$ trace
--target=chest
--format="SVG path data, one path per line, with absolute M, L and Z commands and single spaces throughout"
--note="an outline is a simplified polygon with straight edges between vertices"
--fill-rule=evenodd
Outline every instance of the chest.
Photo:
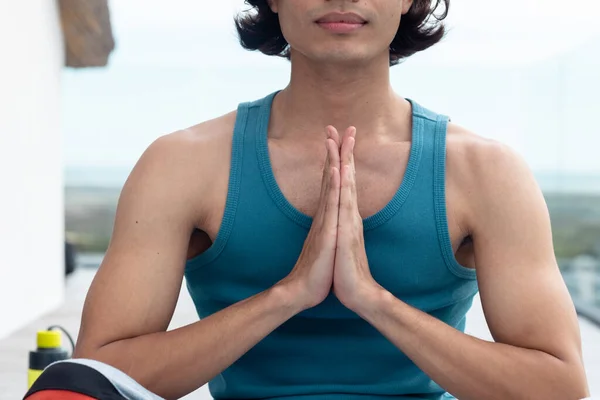
M 356 169 L 357 199 L 360 215 L 364 218 L 372 216 L 383 210 L 396 194 L 404 181 L 411 154 L 411 142 L 368 143 L 357 141 L 355 148 L 354 155 Z M 276 140 L 270 140 L 268 144 L 270 160 L 277 184 L 287 201 L 298 210 L 311 217 L 316 213 L 320 196 L 322 175 L 327 152 L 323 146 L 306 147 L 303 151 L 298 149 L 297 143 L 290 144 Z M 453 252 L 460 264 L 474 268 L 474 260 L 472 242 L 465 241 L 466 233 L 462 229 L 465 210 L 461 207 L 460 194 L 452 183 L 452 178 L 447 176 L 446 183 L 446 206 L 448 231 Z
M 367 143 L 357 141 L 354 154 L 356 170 L 358 210 L 363 218 L 375 215 L 387 206 L 397 193 L 404 180 L 411 152 L 411 142 Z M 276 183 L 287 202 L 300 212 L 311 217 L 315 215 L 318 205 L 326 153 L 324 145 L 307 145 L 299 146 L 297 142 L 292 143 L 269 139 L 268 150 L 270 164 Z M 463 246 L 466 233 L 461 227 L 464 223 L 465 208 L 451 176 L 446 178 L 446 204 L 448 229 L 453 252 L 462 265 L 474 267 L 474 263 L 472 245 Z M 214 216 L 192 235 L 188 251 L 188 258 L 192 258 L 208 249 L 216 238 L 222 223 L 228 190 L 228 165 L 224 164 L 222 178 L 215 193 L 209 215 Z
M 410 153 L 410 143 L 406 142 L 382 144 L 367 144 L 357 141 L 355 149 L 355 158 L 358 208 L 361 216 L 365 218 L 373 215 L 385 207 L 395 195 L 403 181 Z M 299 150 L 298 146 L 275 140 L 269 140 L 269 153 L 273 171 L 277 184 L 288 201 L 297 209 L 306 215 L 313 216 L 316 212 L 319 200 L 326 153 L 324 146 L 312 146 Z

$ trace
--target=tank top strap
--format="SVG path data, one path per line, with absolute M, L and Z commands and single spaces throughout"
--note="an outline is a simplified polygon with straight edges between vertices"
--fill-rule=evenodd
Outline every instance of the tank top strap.
M 460 278 L 471 280 L 473 284 L 465 286 L 465 290 L 472 291 L 475 284 L 476 274 L 475 269 L 469 269 L 462 266 L 456 261 L 453 251 L 448 225 L 446 197 L 446 165 L 447 143 L 447 131 L 450 118 L 445 115 L 436 113 L 425 108 L 412 100 L 414 122 L 422 125 L 423 139 L 421 163 L 408 207 L 418 211 L 425 218 L 432 218 L 437 232 L 437 238 L 443 259 L 450 271 Z
M 413 124 L 420 124 L 422 146 L 420 167 L 417 176 L 414 189 L 414 196 L 418 197 L 419 208 L 424 204 L 433 204 L 434 190 L 434 182 L 436 174 L 436 169 L 440 167 L 435 163 L 436 143 L 436 137 L 440 129 L 445 131 L 445 125 L 447 117 L 440 115 L 429 110 L 414 101 L 410 100 L 413 110 Z
M 238 112 L 237 119 L 241 121 L 237 125 L 233 136 L 242 136 L 238 139 L 243 143 L 244 150 L 242 155 L 245 161 L 244 171 L 244 175 L 248 175 L 248 171 L 252 175 L 256 174 L 260 175 L 259 161 L 256 155 L 257 149 L 262 143 L 261 135 L 265 134 L 268 127 L 270 114 L 270 109 L 273 99 L 278 92 L 274 92 L 261 99 L 255 101 L 242 103 L 238 106 Z
M 434 134 L 434 166 L 433 170 L 434 174 L 434 195 L 435 213 L 439 238 L 441 245 L 443 256 L 450 271 L 460 278 L 471 280 L 470 284 L 463 287 L 466 290 L 475 290 L 477 285 L 476 278 L 476 270 L 463 267 L 457 261 L 453 253 L 448 225 L 446 191 L 446 174 L 447 168 L 446 164 L 447 154 L 447 135 L 448 125 L 450 118 L 443 115 L 438 115 L 436 120 Z

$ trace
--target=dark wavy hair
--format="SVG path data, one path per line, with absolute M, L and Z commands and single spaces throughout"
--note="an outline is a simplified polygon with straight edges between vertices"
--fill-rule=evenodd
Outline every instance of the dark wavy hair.
M 403 16 L 398 30 L 390 46 L 390 66 L 396 65 L 402 60 L 437 43 L 444 37 L 446 30 L 443 21 L 447 16 L 451 0 L 414 0 L 409 12 Z M 239 36 L 240 43 L 243 48 L 250 50 L 258 50 L 265 54 L 283 57 L 290 59 L 290 53 L 289 44 L 283 36 L 279 21 L 278 15 L 271 10 L 267 0 L 244 0 L 251 8 L 235 17 L 235 23 Z M 443 8 L 441 12 L 437 13 L 439 8 Z

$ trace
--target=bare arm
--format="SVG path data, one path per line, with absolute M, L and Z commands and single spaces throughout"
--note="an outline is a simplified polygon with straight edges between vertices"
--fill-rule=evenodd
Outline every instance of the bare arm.
M 438 320 L 405 304 L 385 291 L 377 290 L 358 312 L 386 336 L 436 382 L 460 399 L 542 399 L 573 400 L 587 397 L 587 384 L 582 363 L 579 330 L 574 308 L 557 266 L 553 250 L 549 215 L 542 195 L 527 165 L 511 151 L 500 144 L 480 144 L 474 159 L 470 161 L 471 185 L 468 190 L 477 200 L 473 203 L 471 223 L 478 279 L 483 307 L 489 327 L 496 342 L 487 342 L 460 332 Z
M 110 248 L 88 294 L 83 315 L 80 337 L 75 356 L 96 359 L 112 365 L 130 375 L 152 391 L 166 398 L 178 398 L 198 388 L 231 364 L 262 338 L 297 312 L 296 308 L 286 302 L 281 293 L 269 291 L 247 300 L 194 324 L 169 332 L 165 332 L 173 314 L 182 282 L 188 244 L 197 212 L 193 186 L 182 173 L 187 165 L 186 153 L 182 151 L 181 138 L 171 136 L 160 139 L 149 148 L 136 166 L 122 192 Z
M 150 390 L 167 399 L 179 398 L 202 386 L 229 366 L 278 326 L 299 312 L 323 300 L 314 298 L 315 288 L 311 287 L 309 275 L 313 274 L 325 297 L 332 283 L 314 272 L 322 257 L 324 244 L 328 243 L 319 232 L 331 231 L 318 223 L 312 224 L 318 228 L 304 246 L 309 247 L 288 278 L 262 293 L 233 305 L 198 322 L 166 333 L 174 311 L 182 282 L 189 239 L 199 214 L 198 205 L 202 197 L 194 185 L 199 182 L 196 159 L 215 157 L 214 149 L 200 150 L 184 132 L 159 139 L 145 152 L 127 182 L 120 198 L 112 241 L 104 261 L 95 278 L 86 300 L 75 357 L 96 359 L 122 370 Z M 320 210 L 323 217 L 316 221 L 326 221 L 332 227 L 337 226 L 337 204 L 339 197 L 339 177 L 336 185 L 324 185 Z M 327 276 L 327 268 L 332 269 L 335 240 L 335 236 L 330 241 L 331 260 L 323 260 L 321 267 Z M 336 180 L 329 174 L 330 183 Z

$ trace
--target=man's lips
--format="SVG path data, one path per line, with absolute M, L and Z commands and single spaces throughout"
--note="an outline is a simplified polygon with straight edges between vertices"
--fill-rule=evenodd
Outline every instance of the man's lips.
M 359 24 L 365 24 L 367 21 L 359 15 L 354 13 L 346 13 L 332 12 L 334 13 L 329 13 L 319 18 L 316 22 L 320 24 L 323 23 L 338 23 Z
M 354 13 L 330 13 L 316 20 L 316 22 L 319 26 L 329 31 L 336 33 L 348 33 L 357 30 L 364 26 L 367 22 L 365 19 Z

